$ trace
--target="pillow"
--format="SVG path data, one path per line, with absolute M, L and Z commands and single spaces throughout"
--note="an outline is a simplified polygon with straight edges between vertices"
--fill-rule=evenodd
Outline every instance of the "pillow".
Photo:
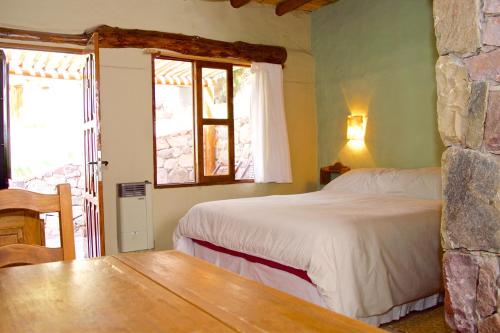
M 364 193 L 383 194 L 429 199 L 441 200 L 441 170 L 438 166 L 434 168 L 406 169 L 386 169 L 382 168 L 356 169 L 350 171 L 338 177 L 333 180 L 322 189 L 326 191 L 339 192 Z

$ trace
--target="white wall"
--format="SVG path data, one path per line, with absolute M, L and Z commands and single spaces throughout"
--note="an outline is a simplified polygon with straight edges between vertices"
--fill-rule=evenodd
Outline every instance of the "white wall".
M 227 2 L 164 0 L 110 0 L 74 1 L 52 0 L 39 1 L 29 0 L 2 0 L 0 15 L 0 26 L 45 31 L 69 33 L 79 33 L 92 26 L 103 24 L 128 28 L 150 29 L 187 34 L 228 41 L 240 41 L 283 46 L 287 48 L 288 56 L 284 74 L 285 98 L 294 180 L 294 184 L 247 184 L 223 185 L 153 190 L 155 235 L 156 247 L 160 249 L 172 248 L 172 233 L 179 219 L 191 207 L 198 202 L 248 196 L 304 192 L 316 189 L 317 173 L 316 120 L 314 94 L 314 61 L 310 54 L 310 23 L 308 14 L 298 12 L 280 17 L 274 16 L 274 7 L 256 4 L 252 4 L 236 10 Z M 153 152 L 151 80 L 151 57 L 138 49 L 101 49 L 101 100 L 103 159 L 111 162 L 104 172 L 104 190 L 106 249 L 108 254 L 117 252 L 116 217 L 116 184 L 121 182 L 153 180 Z

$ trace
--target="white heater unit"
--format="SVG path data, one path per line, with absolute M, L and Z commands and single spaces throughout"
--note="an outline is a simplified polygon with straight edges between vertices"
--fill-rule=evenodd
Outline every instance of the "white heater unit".
M 120 252 L 125 252 L 145 250 L 154 248 L 154 237 L 152 215 L 152 195 L 151 182 L 146 182 L 118 184 L 118 222 L 119 246 Z

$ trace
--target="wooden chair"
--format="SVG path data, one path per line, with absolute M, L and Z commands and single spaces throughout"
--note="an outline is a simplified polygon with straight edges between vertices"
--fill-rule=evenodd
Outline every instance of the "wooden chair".
M 0 190 L 0 212 L 4 216 L 22 210 L 32 211 L 38 213 L 44 213 L 59 212 L 59 220 L 61 244 L 61 248 L 49 248 L 39 245 L 18 243 L 14 240 L 11 244 L 0 246 L 0 268 L 8 266 L 26 265 L 49 262 L 75 259 L 74 233 L 72 212 L 71 189 L 69 184 L 61 184 L 57 186 L 57 194 L 40 194 L 24 190 L 14 189 Z M 6 219 L 0 219 L 0 223 Z

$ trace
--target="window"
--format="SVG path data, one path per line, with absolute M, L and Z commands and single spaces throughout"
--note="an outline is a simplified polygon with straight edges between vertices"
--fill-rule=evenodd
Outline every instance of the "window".
M 251 150 L 250 107 L 250 68 L 231 64 L 158 57 L 153 57 L 154 103 L 155 187 L 180 186 L 203 184 L 215 184 L 241 182 L 247 182 L 253 180 L 253 164 Z

